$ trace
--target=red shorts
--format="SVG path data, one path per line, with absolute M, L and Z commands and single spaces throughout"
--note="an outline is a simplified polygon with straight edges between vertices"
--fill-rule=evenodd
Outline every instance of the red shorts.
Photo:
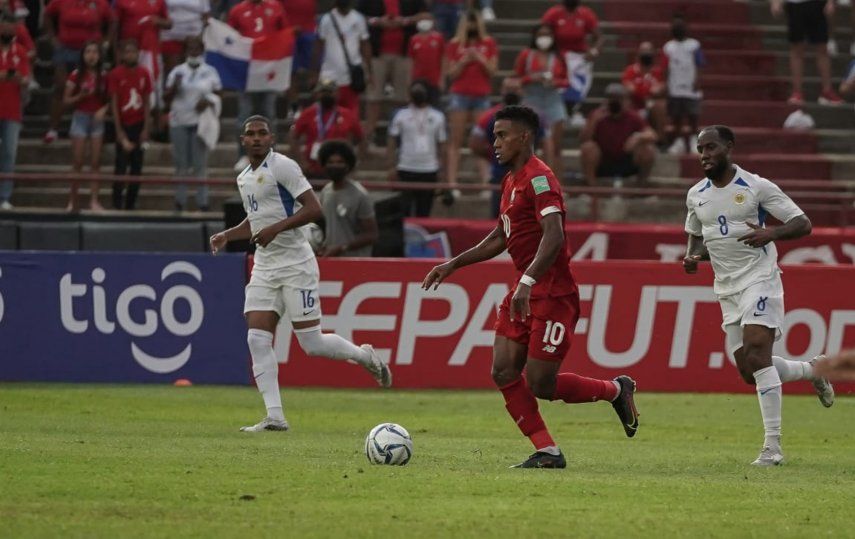
M 160 47 L 160 53 L 168 55 L 182 55 L 184 50 L 185 41 L 177 40 L 170 40 L 161 42 Z
M 360 118 L 359 102 L 359 94 L 352 90 L 348 84 L 347 86 L 340 86 L 338 90 L 338 97 L 337 104 L 352 111 L 357 118 Z
M 522 323 L 517 312 L 515 321 L 510 321 L 510 302 L 514 291 L 512 290 L 504 299 L 500 307 L 495 327 L 496 334 L 528 346 L 528 358 L 561 362 L 569 350 L 579 316 L 579 295 L 539 298 L 530 300 L 531 315 Z

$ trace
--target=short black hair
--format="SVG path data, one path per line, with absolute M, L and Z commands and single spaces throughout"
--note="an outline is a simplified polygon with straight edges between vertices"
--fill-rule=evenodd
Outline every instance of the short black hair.
M 715 131 L 720 139 L 725 142 L 729 142 L 733 145 L 735 145 L 735 136 L 731 128 L 724 125 L 718 124 L 705 127 L 701 131 L 702 133 L 706 131 Z
M 272 131 L 271 127 L 271 123 L 269 119 L 262 115 L 252 115 L 247 118 L 243 121 L 241 132 L 245 131 L 246 127 L 249 123 L 256 122 L 261 122 L 265 123 L 268 129 Z
M 531 107 L 516 105 L 511 105 L 503 108 L 496 112 L 494 119 L 495 121 L 502 120 L 507 120 L 523 124 L 527 130 L 529 130 L 534 136 L 538 133 L 540 126 L 540 119 L 537 113 Z
M 349 170 L 352 171 L 356 166 L 357 158 L 352 146 L 350 143 L 344 140 L 330 140 L 323 143 L 318 150 L 318 162 L 325 167 L 329 159 L 334 155 L 338 155 L 344 159 L 347 164 Z

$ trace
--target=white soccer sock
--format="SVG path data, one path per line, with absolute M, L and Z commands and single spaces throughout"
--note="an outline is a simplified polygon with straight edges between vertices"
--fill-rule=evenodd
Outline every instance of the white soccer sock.
M 371 353 L 363 349 L 335 334 L 323 334 L 318 325 L 312 328 L 296 330 L 294 332 L 303 351 L 308 355 L 326 357 L 331 359 L 350 360 L 362 365 L 368 364 L 371 359 Z
M 778 372 L 781 382 L 787 382 L 799 380 L 809 380 L 813 379 L 813 370 L 811 365 L 807 362 L 788 360 L 778 356 L 772 357 L 774 367 Z
M 765 445 L 772 447 L 778 447 L 780 443 L 781 429 L 781 417 L 782 401 L 781 380 L 777 370 L 773 365 L 759 370 L 753 373 L 765 431 Z
M 247 340 L 251 354 L 253 366 L 253 372 L 257 387 L 262 396 L 270 418 L 282 421 L 284 417 L 278 383 L 278 364 L 273 349 L 273 334 L 264 330 L 254 329 L 248 329 Z

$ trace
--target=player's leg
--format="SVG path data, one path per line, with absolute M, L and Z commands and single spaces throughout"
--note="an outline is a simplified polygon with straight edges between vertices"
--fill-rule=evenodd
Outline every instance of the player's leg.
M 266 417 L 256 425 L 243 427 L 239 430 L 246 432 L 259 432 L 267 430 L 278 431 L 287 431 L 289 427 L 284 415 L 278 381 L 278 365 L 273 346 L 273 340 L 279 315 L 275 310 L 257 310 L 245 312 L 248 327 L 247 340 L 252 359 L 253 373 L 257 387 L 263 398 L 267 412 Z M 266 298 L 271 298 L 275 291 L 267 291 L 259 290 L 257 286 L 252 293 L 247 286 L 247 306 L 259 304 Z

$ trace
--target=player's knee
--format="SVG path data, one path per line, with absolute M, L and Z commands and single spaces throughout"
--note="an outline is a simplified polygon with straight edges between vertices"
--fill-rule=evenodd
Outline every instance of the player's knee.
M 500 367 L 494 365 L 491 372 L 492 379 L 497 387 L 504 387 L 514 382 L 520 378 L 521 373 L 514 368 Z
M 745 367 L 741 367 L 737 370 L 739 370 L 740 375 L 744 382 L 749 385 L 755 385 L 755 379 L 754 381 L 753 371 L 749 368 Z
M 547 400 L 552 400 L 555 393 L 555 378 L 551 376 L 539 376 L 537 377 L 533 377 L 528 380 L 529 387 L 533 395 L 537 398 Z
M 267 349 L 272 347 L 272 335 L 268 332 L 262 330 L 250 329 L 247 333 L 247 343 L 251 353 L 254 356 L 259 353 L 263 353 Z

